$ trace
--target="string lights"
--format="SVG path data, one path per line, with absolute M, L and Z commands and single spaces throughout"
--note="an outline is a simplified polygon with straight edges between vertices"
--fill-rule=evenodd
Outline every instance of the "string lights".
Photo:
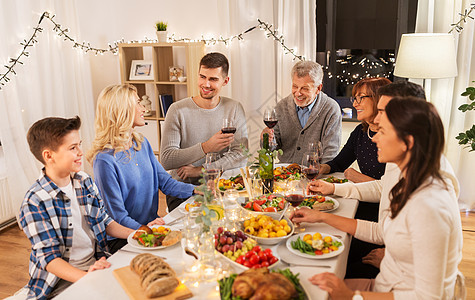
M 69 29 L 62 26 L 54 20 L 55 15 L 45 11 L 41 16 L 36 27 L 34 27 L 34 31 L 29 40 L 24 40 L 21 44 L 23 48 L 19 55 L 15 58 L 10 58 L 8 64 L 4 65 L 6 69 L 6 73 L 0 73 L 0 89 L 10 80 L 9 75 L 16 75 L 14 68 L 19 64 L 23 64 L 21 58 L 30 56 L 27 48 L 32 46 L 38 42 L 37 37 L 38 34 L 44 30 L 39 25 L 45 20 L 49 20 L 53 25 L 53 31 L 65 41 L 71 42 L 73 48 L 83 51 L 85 53 L 92 53 L 96 55 L 102 55 L 106 53 L 118 54 L 118 43 L 125 43 L 124 39 L 119 40 L 108 44 L 108 49 L 103 49 L 94 47 L 88 42 L 80 42 L 73 38 L 69 33 Z M 285 45 L 283 36 L 278 34 L 277 29 L 272 29 L 273 26 L 258 19 L 258 25 L 253 26 L 246 30 L 240 33 L 227 38 L 221 36 L 218 38 L 204 38 L 203 36 L 199 39 L 193 39 L 189 38 L 177 37 L 173 34 L 168 38 L 168 42 L 203 42 L 207 45 L 214 45 L 218 43 L 223 43 L 227 46 L 235 40 L 243 40 L 243 36 L 257 28 L 265 31 L 268 38 L 272 38 L 279 43 L 284 50 L 284 54 L 291 54 L 294 59 L 305 60 L 304 56 L 296 54 L 296 49 L 290 49 Z M 150 39 L 146 37 L 142 40 L 136 40 L 126 41 L 130 44 L 135 43 L 154 43 L 159 42 L 155 39 Z
M 462 24 L 466 23 L 467 22 L 467 18 L 474 19 L 471 15 L 472 12 L 475 11 L 475 3 L 473 3 L 472 2 L 471 7 L 469 10 L 465 9 L 464 12 L 465 13 L 459 13 L 459 14 L 461 17 L 459 21 L 450 25 L 453 27 L 450 29 L 449 33 L 452 33 L 454 30 L 458 32 L 459 33 L 461 33 L 463 29 Z

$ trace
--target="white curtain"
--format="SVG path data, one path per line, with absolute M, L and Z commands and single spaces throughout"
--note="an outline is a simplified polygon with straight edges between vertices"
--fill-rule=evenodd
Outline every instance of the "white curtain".
M 41 26 L 45 30 L 37 36 L 38 44 L 28 49 L 30 56 L 22 59 L 23 65 L 18 65 L 14 68 L 18 76 L 10 75 L 11 81 L 6 84 L 0 92 L 0 137 L 4 154 L 6 169 L 5 181 L 7 192 L 3 189 L 0 200 L 0 223 L 15 216 L 26 191 L 38 176 L 41 166 L 29 151 L 26 139 L 26 131 L 37 120 L 49 116 L 72 117 L 78 114 L 82 120 L 81 134 L 83 141 L 83 149 L 88 149 L 93 137 L 93 125 L 94 111 L 89 66 L 87 55 L 82 54 L 73 49 L 71 44 L 62 40 L 52 30 L 52 23 L 44 19 Z M 57 14 L 57 22 L 68 26 L 72 34 L 79 34 L 77 30 L 76 9 L 70 1 L 1 1 L 0 36 L 0 74 L 7 70 L 2 66 L 8 63 L 8 58 L 17 56 L 21 50 L 20 42 L 30 37 L 43 11 L 49 11 Z M 91 172 L 90 167 L 85 167 L 86 171 Z
M 230 61 L 230 85 L 225 89 L 226 93 L 242 103 L 246 112 L 249 137 L 249 144 L 251 153 L 255 153 L 259 145 L 260 132 L 264 127 L 262 115 L 266 107 L 275 106 L 276 102 L 291 93 L 291 81 L 290 72 L 293 65 L 297 62 L 291 54 L 285 54 L 280 44 L 272 38 L 266 39 L 263 31 L 256 29 L 246 35 L 244 40 L 232 43 L 227 47 L 220 45 L 207 47 L 206 52 L 219 51 L 225 53 Z M 294 1 L 290 0 L 281 0 L 277 1 L 267 0 L 260 1 L 246 0 L 229 0 L 218 2 L 218 13 L 222 16 L 220 20 L 221 24 L 220 31 L 224 37 L 230 36 L 241 32 L 257 24 L 257 19 L 275 26 L 279 35 L 283 35 L 287 46 L 294 49 L 296 54 L 302 55 L 308 60 L 315 60 L 316 46 L 315 1 L 303 0 Z
M 467 18 L 467 23 L 463 24 L 464 29 L 460 34 L 454 33 L 456 40 L 458 76 L 453 79 L 444 79 L 432 80 L 430 89 L 431 101 L 437 108 L 443 120 L 446 133 L 446 155 L 454 168 L 461 185 L 460 204 L 461 208 L 475 208 L 475 186 L 473 182 L 473 169 L 475 165 L 475 153 L 461 147 L 455 138 L 459 132 L 463 132 L 472 126 L 475 122 L 475 112 L 462 113 L 457 108 L 462 104 L 467 103 L 467 98 L 459 95 L 469 86 L 474 86 L 475 74 L 475 52 L 474 45 L 475 29 L 474 20 Z M 470 8 L 471 0 L 419 0 L 416 24 L 416 32 L 424 32 L 447 33 L 450 29 L 452 24 L 457 22 L 460 18 L 459 14 Z

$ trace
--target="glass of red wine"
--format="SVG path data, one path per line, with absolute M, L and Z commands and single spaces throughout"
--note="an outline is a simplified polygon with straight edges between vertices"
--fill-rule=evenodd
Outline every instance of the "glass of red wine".
M 287 190 L 284 197 L 286 201 L 290 203 L 294 210 L 304 201 L 305 197 L 305 192 L 301 181 L 297 180 L 293 180 L 295 181 L 289 181 L 287 186 Z
M 319 142 L 310 142 L 308 146 L 308 153 L 315 153 L 318 157 L 320 165 L 321 163 L 322 156 L 323 154 L 322 145 L 321 141 L 317 141 Z
M 224 118 L 223 121 L 223 125 L 221 131 L 224 134 L 235 134 L 236 130 L 236 126 L 235 125 L 234 120 L 233 120 L 229 118 Z M 231 146 L 232 145 L 228 146 L 228 151 L 227 149 L 226 153 L 230 153 L 231 151 Z
M 277 125 L 278 121 L 276 114 L 275 108 L 268 108 L 264 111 L 263 120 L 264 122 L 267 127 L 272 130 L 276 125 Z M 275 139 L 275 135 L 273 138 L 270 142 L 270 146 L 275 146 L 276 144 Z
M 307 179 L 307 180 L 311 181 L 315 179 L 318 175 L 320 170 L 319 156 L 316 152 L 312 152 L 304 154 L 302 162 L 302 166 L 303 166 L 302 172 Z

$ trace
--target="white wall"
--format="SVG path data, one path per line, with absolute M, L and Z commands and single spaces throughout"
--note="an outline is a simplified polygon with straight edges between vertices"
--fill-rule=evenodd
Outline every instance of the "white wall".
M 99 1 L 87 0 L 79 0 L 75 2 L 77 8 L 80 32 L 78 37 L 80 41 L 84 40 L 99 48 L 107 48 L 107 44 L 123 38 L 127 41 L 144 39 L 144 37 L 155 38 L 155 32 L 154 25 L 156 21 L 163 21 L 168 22 L 168 31 L 182 37 L 198 38 L 204 33 L 219 37 L 219 17 L 217 11 L 217 0 L 201 0 L 197 1 L 179 0 L 168 1 L 164 0 L 138 0 L 134 1 L 118 0 L 103 0 Z M 91 55 L 90 63 L 92 75 L 94 99 L 96 99 L 101 90 L 108 85 L 120 83 L 120 74 L 118 57 L 110 54 L 106 54 L 95 57 Z

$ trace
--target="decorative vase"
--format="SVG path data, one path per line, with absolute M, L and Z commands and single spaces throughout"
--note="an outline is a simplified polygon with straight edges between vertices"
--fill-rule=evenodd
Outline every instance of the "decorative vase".
M 156 31 L 157 38 L 158 42 L 167 42 L 167 31 Z

